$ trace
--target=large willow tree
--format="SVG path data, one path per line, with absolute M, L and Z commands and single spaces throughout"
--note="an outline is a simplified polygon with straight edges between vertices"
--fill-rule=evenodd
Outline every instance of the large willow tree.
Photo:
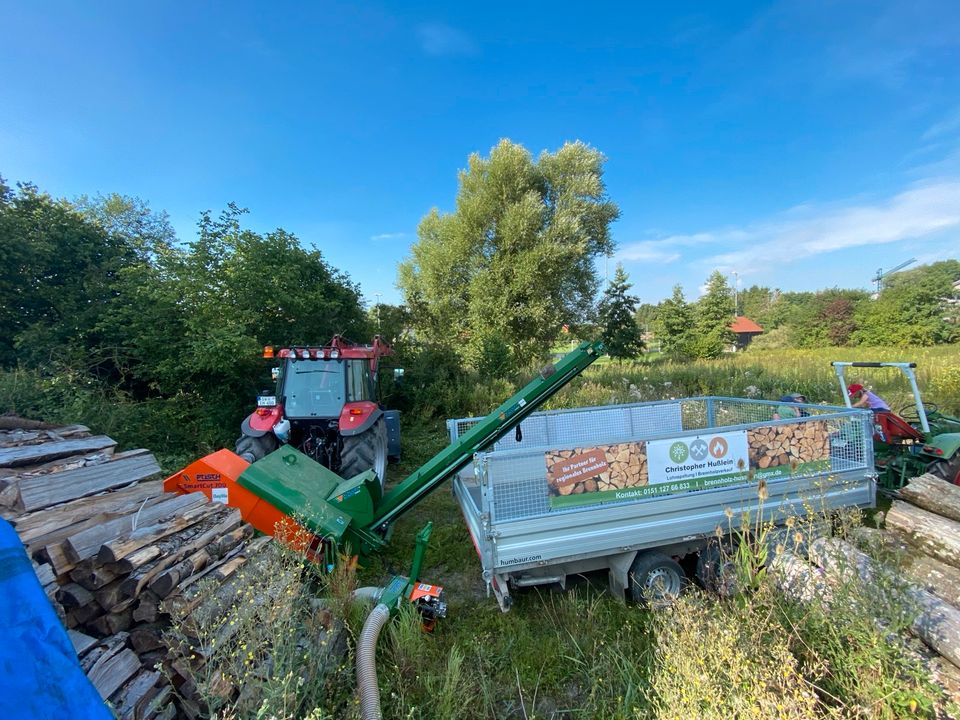
M 568 143 L 555 152 L 544 152 L 536 159 L 522 146 L 503 139 L 486 158 L 474 153 L 460 174 L 455 211 L 445 214 L 433 208 L 421 221 L 411 256 L 399 268 L 399 282 L 419 337 L 456 349 L 472 365 L 486 371 L 526 364 L 547 352 L 564 324 L 576 324 L 589 318 L 599 282 L 593 260 L 613 250 L 609 227 L 619 214 L 619 208 L 607 198 L 603 177 L 604 155 L 580 142 Z

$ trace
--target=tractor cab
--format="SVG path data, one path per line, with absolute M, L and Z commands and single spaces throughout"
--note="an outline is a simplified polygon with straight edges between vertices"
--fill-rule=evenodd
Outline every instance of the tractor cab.
M 325 346 L 297 346 L 277 350 L 267 345 L 263 357 L 280 359 L 281 363 L 275 370 L 276 388 L 258 395 L 256 409 L 242 423 L 236 453 L 249 462 L 255 462 L 285 443 L 293 446 L 325 467 L 347 478 L 372 468 L 383 482 L 388 457 L 399 457 L 399 413 L 381 408 L 377 378 L 380 358 L 394 351 L 376 335 L 370 345 L 355 345 L 337 335 Z
M 901 408 L 897 412 L 887 409 L 874 410 L 874 429 L 875 455 L 882 486 L 891 489 L 901 488 L 907 479 L 926 472 L 930 472 L 954 484 L 960 485 L 960 419 L 941 414 L 936 406 L 922 401 L 915 373 L 916 363 L 898 362 L 832 362 L 846 407 L 852 407 L 846 376 L 847 368 L 893 368 L 899 370 L 909 383 L 914 402 Z

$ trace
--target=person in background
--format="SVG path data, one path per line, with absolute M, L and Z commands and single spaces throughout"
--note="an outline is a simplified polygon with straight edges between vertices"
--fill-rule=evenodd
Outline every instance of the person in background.
M 810 414 L 803 408 L 794 404 L 797 403 L 806 403 L 807 401 L 804 395 L 797 393 L 794 393 L 782 396 L 778 401 L 783 404 L 778 405 L 773 415 L 774 420 L 795 418 L 808 416 Z
M 890 408 L 884 400 L 874 393 L 868 390 L 861 384 L 855 384 L 848 385 L 847 390 L 853 407 L 860 408 L 868 408 L 875 411 L 890 411 Z

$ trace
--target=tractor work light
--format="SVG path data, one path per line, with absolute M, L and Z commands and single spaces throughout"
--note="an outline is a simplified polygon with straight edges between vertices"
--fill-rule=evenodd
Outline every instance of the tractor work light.
M 274 358 L 274 348 L 271 344 L 263 347 L 262 357 L 266 359 L 270 359 Z
M 330 350 L 330 358 L 333 359 L 338 359 L 340 355 L 339 349 L 335 348 Z
M 310 355 L 309 350 L 307 349 L 301 349 L 300 354 L 302 359 L 309 359 Z

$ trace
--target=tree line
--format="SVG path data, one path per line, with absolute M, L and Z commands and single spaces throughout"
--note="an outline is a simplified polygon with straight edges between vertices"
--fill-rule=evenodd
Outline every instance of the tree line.
M 954 286 L 960 278 L 960 260 L 945 260 L 889 276 L 878 295 L 861 290 L 837 288 L 806 292 L 785 292 L 756 284 L 736 294 L 720 273 L 715 272 L 708 281 L 706 294 L 694 303 L 687 301 L 680 286 L 676 286 L 671 297 L 655 305 L 645 304 L 638 307 L 635 317 L 638 323 L 656 332 L 662 350 L 676 357 L 716 357 L 731 337 L 721 338 L 720 319 L 725 316 L 732 319 L 736 300 L 736 314 L 746 316 L 761 326 L 764 332 L 753 340 L 750 347 L 757 350 L 793 347 L 802 348 L 832 346 L 926 346 L 960 341 L 960 291 Z
M 956 279 L 960 276 L 960 261 L 947 261 L 894 275 L 876 300 L 855 289 L 800 293 L 755 286 L 735 295 L 723 274 L 714 271 L 701 298 L 689 303 L 679 286 L 662 303 L 639 305 L 622 265 L 602 293 L 598 262 L 615 252 L 610 227 L 621 212 L 605 190 L 603 154 L 578 141 L 535 157 L 520 145 L 503 139 L 485 156 L 473 154 L 461 172 L 453 211 L 430 210 L 423 218 L 408 258 L 397 269 L 404 305 L 367 307 L 356 283 L 285 229 L 258 234 L 243 225 L 245 210 L 232 204 L 219 213 L 201 212 L 194 239 L 178 239 L 166 214 L 137 199 L 117 194 L 58 200 L 28 182 L 13 186 L 0 182 L 0 369 L 25 368 L 75 386 L 99 382 L 136 401 L 169 400 L 184 409 L 174 418 L 186 422 L 188 412 L 203 413 L 215 426 L 232 428 L 270 377 L 258 354 L 264 344 L 322 343 L 336 332 L 363 341 L 378 330 L 401 351 L 399 361 L 414 370 L 393 400 L 445 412 L 460 410 L 478 378 L 503 378 L 542 362 L 560 338 L 603 338 L 614 358 L 636 357 L 643 349 L 642 328 L 653 331 L 663 351 L 674 357 L 717 357 L 732 343 L 729 324 L 737 311 L 766 328 L 756 346 L 844 344 L 933 344 L 958 340 Z

